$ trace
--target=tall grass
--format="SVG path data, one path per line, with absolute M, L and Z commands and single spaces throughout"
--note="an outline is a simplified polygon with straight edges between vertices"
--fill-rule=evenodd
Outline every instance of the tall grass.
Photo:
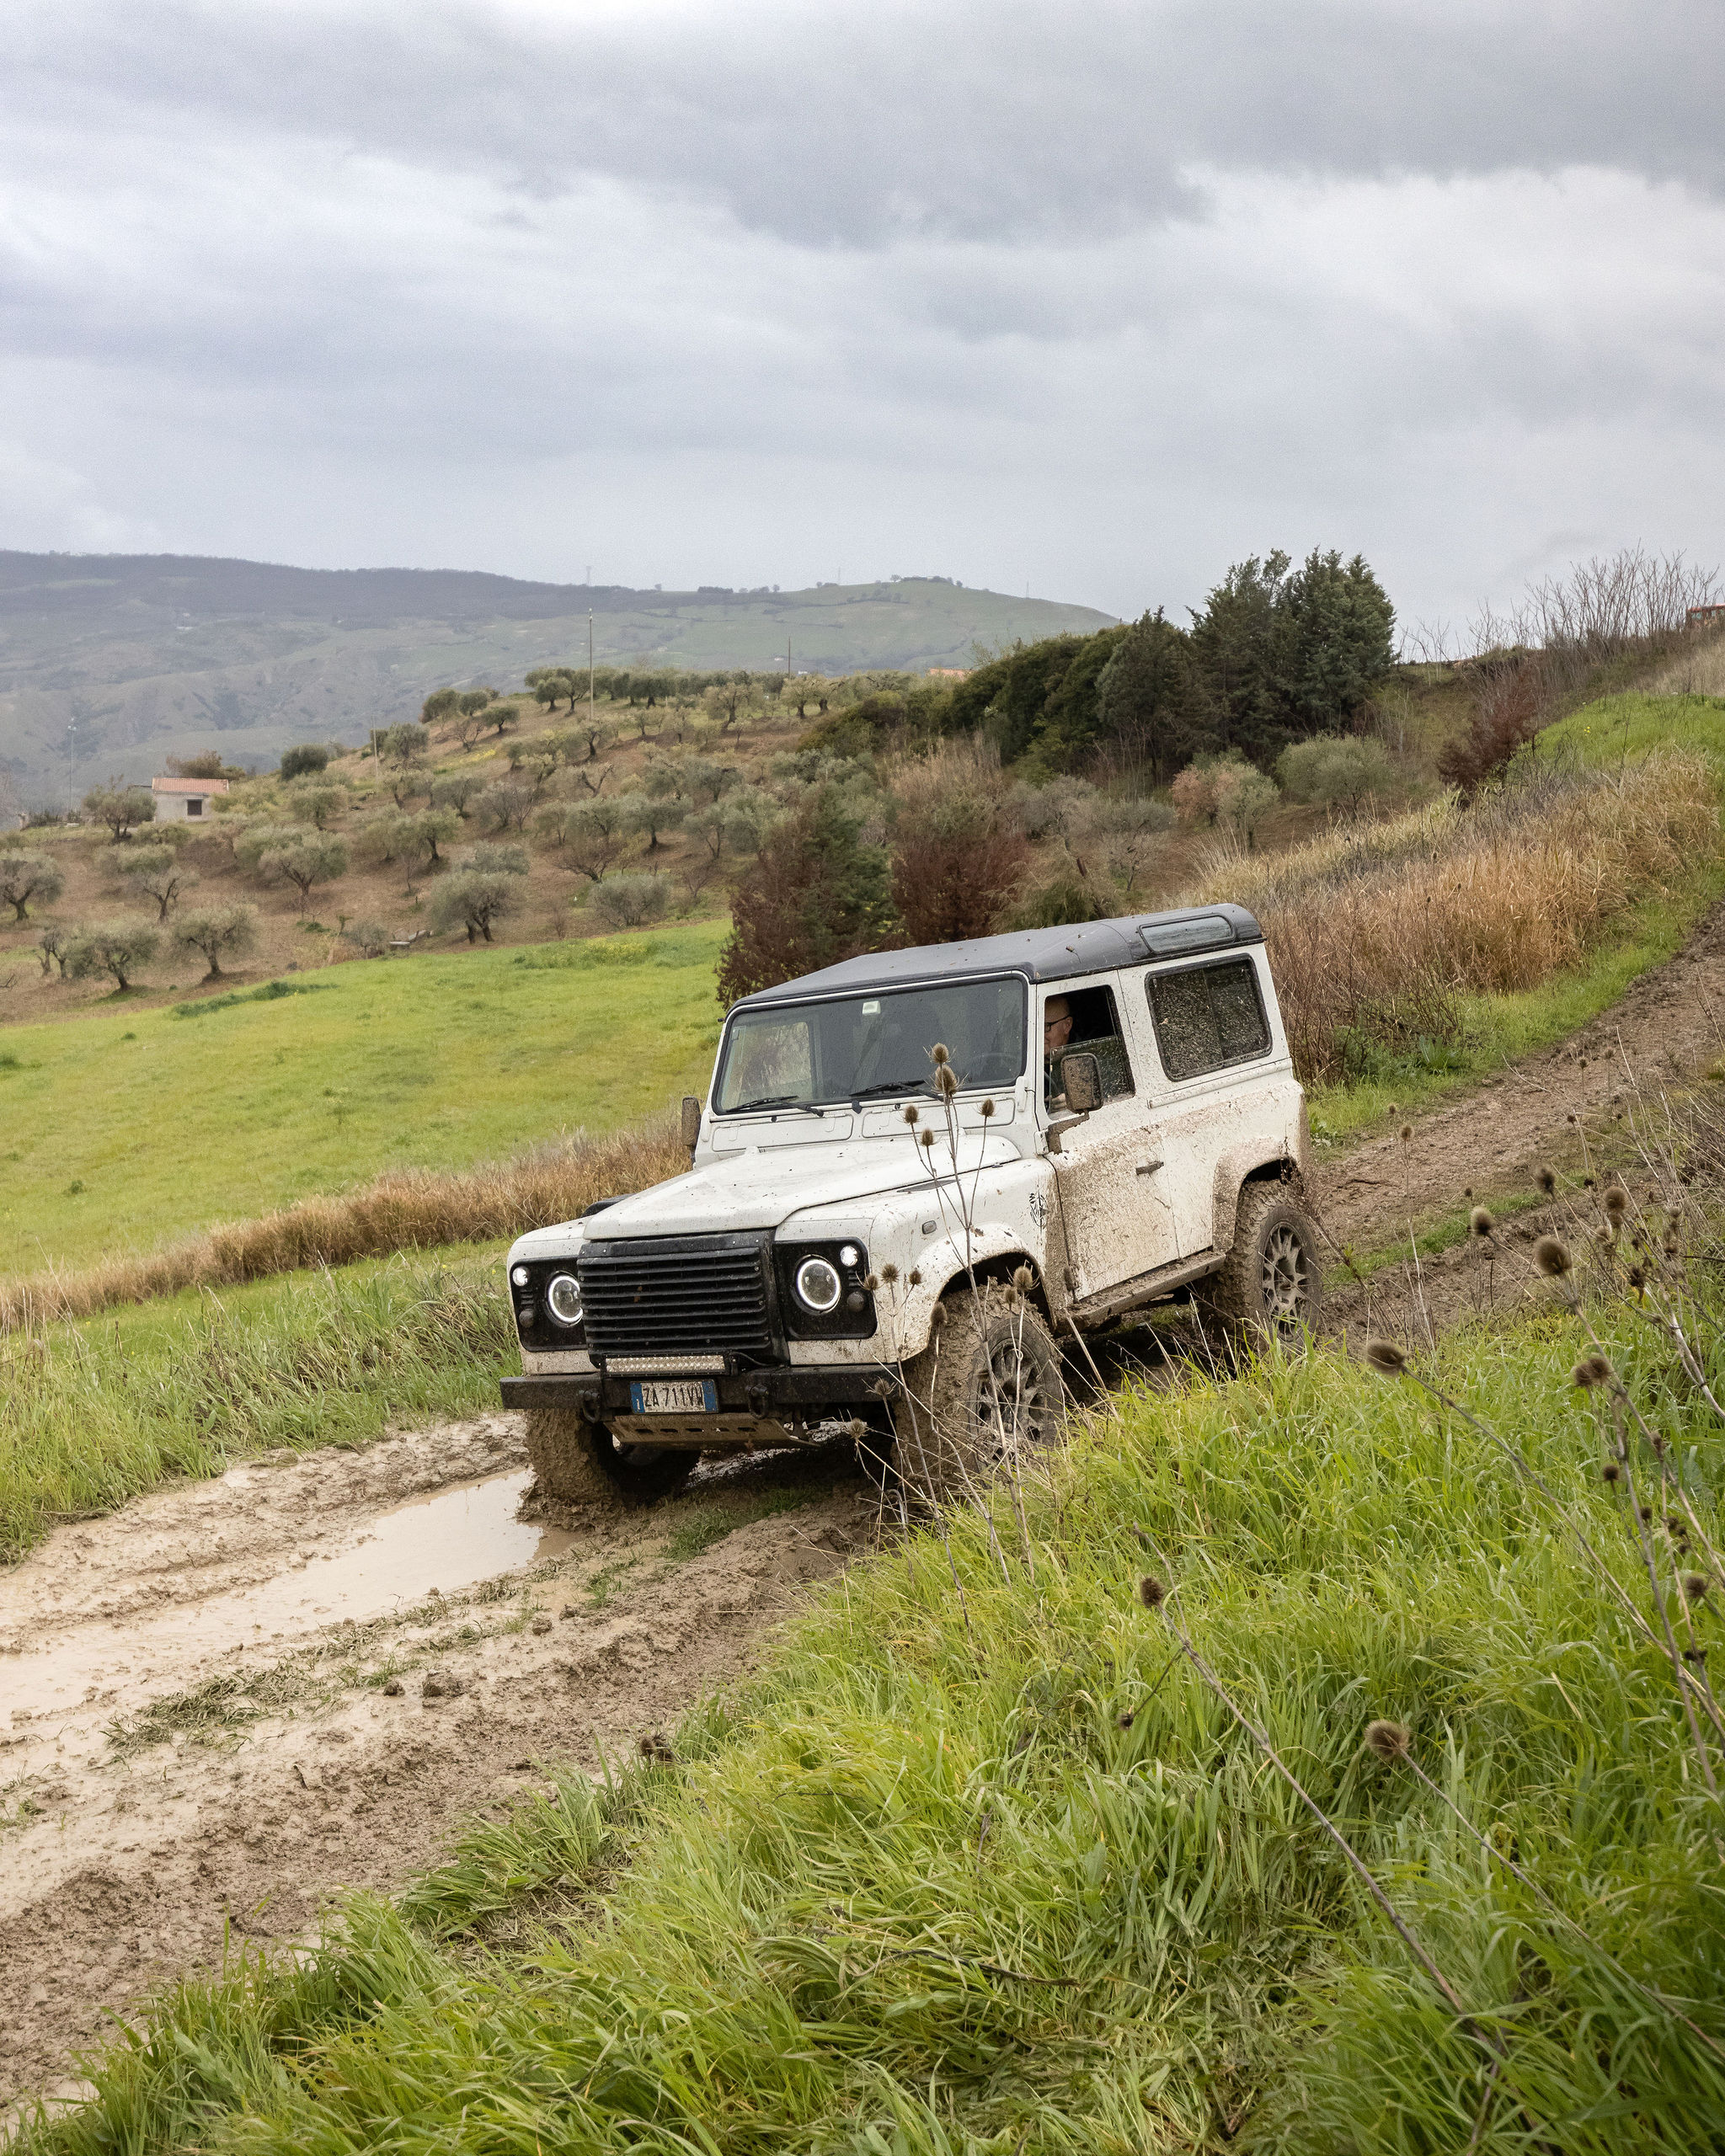
M 193 1288 L 216 1288 L 314 1267 L 339 1267 L 392 1253 L 515 1236 L 529 1229 L 570 1219 L 595 1200 L 639 1190 L 687 1168 L 687 1153 L 662 1120 L 596 1140 L 580 1136 L 539 1147 L 522 1159 L 465 1171 L 398 1170 L 341 1196 L 307 1199 L 254 1220 L 222 1225 L 158 1252 L 0 1283 L 0 1332 L 67 1319 Z
M 1253 909 L 1263 923 L 1296 1065 L 1307 1081 L 1332 1081 L 1369 1071 L 1375 1056 L 1459 1037 L 1461 996 L 1524 991 L 1580 963 L 1637 902 L 1680 883 L 1719 848 L 1717 775 L 1705 755 L 1666 744 L 1616 769 L 1535 763 L 1503 790 L 1465 809 L 1450 796 L 1380 825 L 1338 830 L 1277 857 L 1221 852 L 1208 865 L 1202 896 L 1233 898 Z
M 109 1510 L 174 1476 L 218 1474 L 234 1460 L 277 1445 L 306 1447 L 373 1437 L 389 1422 L 415 1415 L 455 1414 L 495 1406 L 497 1379 L 515 1346 L 510 1309 L 494 1266 L 470 1261 L 300 1278 L 222 1299 L 207 1293 L 195 1303 L 136 1319 L 32 1329 L 0 1342 L 0 1563 L 17 1560 L 55 1524 Z
M 676 1736 L 677 1760 L 542 1797 L 470 1836 L 456 1862 L 394 1905 L 359 1899 L 313 1953 L 254 1960 L 184 1988 L 96 2066 L 92 2104 L 25 2132 L 28 2149 L 68 2156 L 194 2146 L 261 2152 L 823 2151 L 900 2156 L 1220 2148 L 1310 2151 L 1684 2151 L 1717 2145 L 1725 2067 L 1611 1967 L 1668 1993 L 1714 2038 L 1725 2037 L 1725 1933 L 1713 1803 L 1699 1787 L 1670 1678 L 1528 1483 L 1454 1417 L 1327 1353 L 1177 1396 L 1134 1396 L 1028 1502 L 1033 1565 L 1009 1564 L 975 1514 L 953 1520 L 948 1555 L 930 1537 L 851 1572 L 747 1692 L 702 1710 Z M 1517 1335 L 1452 1341 L 1443 1380 L 1506 1429 L 1627 1582 L 1637 1562 L 1625 1514 L 1598 1476 L 1600 1434 L 1568 1380 L 1585 1337 L 1566 1314 L 1544 1311 Z M 1505 2059 L 1501 2070 L 1412 1963 L 1334 1848 L 1133 1593 L 1142 1532 L 1194 1644 L 1371 1867 Z M 1665 1350 L 1621 1306 L 1606 1344 L 1713 1522 L 1722 1438 L 1669 1381 Z M 1421 1764 L 1581 1929 L 1557 1921 L 1426 1790 L 1364 1747 L 1365 1725 L 1386 1714 L 1409 1726 Z

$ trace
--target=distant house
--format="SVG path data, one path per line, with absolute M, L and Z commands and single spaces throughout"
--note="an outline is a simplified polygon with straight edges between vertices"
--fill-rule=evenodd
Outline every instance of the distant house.
M 204 819 L 208 814 L 211 798 L 227 794 L 228 782 L 222 779 L 201 779 L 159 776 L 152 780 L 152 791 L 156 801 L 156 814 L 158 821 Z
M 941 679 L 960 680 L 967 678 L 969 670 L 945 667 L 932 667 L 927 670 L 927 676 L 931 679 Z
M 1725 621 L 1725 604 L 1712 603 L 1689 606 L 1686 611 L 1687 623 L 1690 627 L 1706 626 Z

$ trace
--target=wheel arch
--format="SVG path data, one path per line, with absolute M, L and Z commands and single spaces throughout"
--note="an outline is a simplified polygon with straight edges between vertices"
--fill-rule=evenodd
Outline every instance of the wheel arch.
M 1273 1180 L 1286 1182 L 1297 1189 L 1304 1187 L 1298 1163 L 1284 1142 L 1273 1146 L 1261 1140 L 1229 1147 L 1219 1159 L 1214 1173 L 1212 1248 L 1219 1251 L 1227 1251 L 1234 1242 L 1240 1194 L 1247 1183 Z

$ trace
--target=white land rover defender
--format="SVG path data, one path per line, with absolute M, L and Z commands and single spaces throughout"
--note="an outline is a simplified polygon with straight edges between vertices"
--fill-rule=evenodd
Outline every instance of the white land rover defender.
M 1186 1293 L 1223 1329 L 1263 1337 L 1312 1326 L 1322 1288 L 1316 1235 L 1302 1197 L 1307 1127 L 1258 922 L 1239 906 L 1223 905 L 864 956 L 741 1000 L 728 1014 L 708 1105 L 683 1103 L 691 1171 L 520 1239 L 507 1262 L 524 1374 L 503 1380 L 505 1404 L 528 1411 L 528 1449 L 543 1492 L 564 1501 L 649 1502 L 678 1488 L 702 1452 L 809 1444 L 847 1427 L 864 1452 L 933 1502 L 975 1486 L 1007 1454 L 1055 1434 L 1065 1398 L 1061 1348 L 1154 1300 Z

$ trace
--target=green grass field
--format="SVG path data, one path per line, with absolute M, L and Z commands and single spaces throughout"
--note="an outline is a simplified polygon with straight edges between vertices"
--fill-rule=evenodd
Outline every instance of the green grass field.
M 1567 1523 L 1581 1524 L 1637 1610 L 1653 1610 L 1623 1501 L 1599 1478 L 1602 1412 L 1568 1382 L 1582 1329 L 1549 1309 L 1514 1334 L 1453 1338 L 1436 1373 L 1521 1449 L 1549 1496 L 1457 1416 L 1330 1353 L 1178 1396 L 1132 1396 L 1028 1503 L 1028 1550 L 1005 1504 L 996 1543 L 975 1513 L 852 1570 L 750 1687 L 708 1704 L 676 1733 L 677 1763 L 563 1786 L 471 1832 L 455 1861 L 392 1904 L 355 1899 L 318 1951 L 262 1956 L 184 1988 L 97 2068 L 93 2104 L 24 2134 L 32 2156 L 197 2148 L 359 2156 L 360 2152 L 825 2152 L 825 2156 L 1106 2156 L 1236 2146 L 1282 2152 L 1682 2152 L 1717 2146 L 1724 2089 L 1725 1982 L 1717 1801 L 1703 1788 L 1670 1673 L 1580 1553 Z M 1620 1305 L 1606 1344 L 1712 1533 L 1721 1458 L 1717 1427 L 1674 1397 L 1662 1343 Z M 1182 1653 L 1168 1612 L 1364 1860 L 1472 2019 L 1460 2024 L 1263 1750 Z M 1438 1796 L 1362 1742 L 1376 1716 L 1403 1722 Z M 1140 1605 L 1140 1572 L 1171 1590 L 1165 1610 Z M 1699 2037 L 1635 1985 L 1654 1986 L 1706 2034 Z M 1518 1862 L 1524 1885 L 1482 1847 L 1474 1829 Z M 1685 1561 L 1656 1529 L 1661 1577 Z M 1720 1620 L 1705 1601 L 1693 1614 L 1704 1643 Z
M 308 1194 L 335 1192 L 398 1165 L 458 1167 L 515 1153 L 563 1131 L 607 1131 L 663 1109 L 685 1091 L 705 1092 L 719 1019 L 713 969 L 729 923 L 720 921 L 590 941 L 348 964 L 290 978 L 296 993 L 209 1009 L 131 1011 L 124 1002 L 69 1024 L 8 1028 L 0 1051 L 0 1270 L 24 1273 L 153 1247 L 216 1220 L 251 1217 Z

